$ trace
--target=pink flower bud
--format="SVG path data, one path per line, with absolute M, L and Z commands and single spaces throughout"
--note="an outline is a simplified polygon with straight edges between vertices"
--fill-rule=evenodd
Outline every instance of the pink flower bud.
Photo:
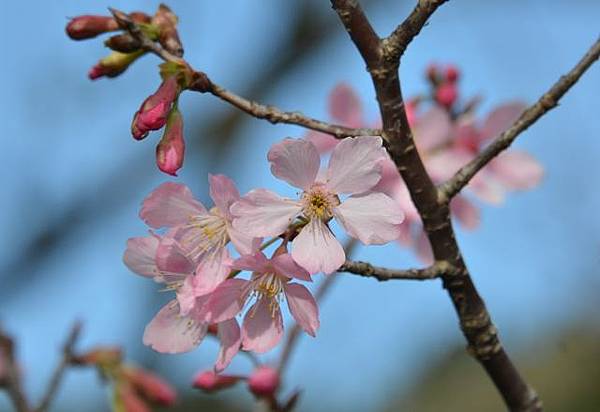
M 117 410 L 127 412 L 152 412 L 150 408 L 142 398 L 138 394 L 135 389 L 128 382 L 122 382 L 114 389 L 116 390 L 114 402 L 115 401 L 114 410 Z
M 146 136 L 150 130 L 157 130 L 163 127 L 166 123 L 169 112 L 180 91 L 176 76 L 171 76 L 164 80 L 161 84 L 157 91 L 146 99 L 134 116 L 132 124 L 132 134 L 135 139 L 140 140 Z
M 448 83 L 455 83 L 458 79 L 460 75 L 460 71 L 457 67 L 453 65 L 448 65 L 445 72 L 445 77 Z
M 207 370 L 209 371 L 204 371 L 197 374 L 193 381 L 192 385 L 194 388 L 201 389 L 207 392 L 212 392 L 228 388 L 236 384 L 242 377 L 237 376 L 225 375 L 216 374 L 213 370 Z
M 455 83 L 444 83 L 438 87 L 435 93 L 435 99 L 437 103 L 447 108 L 451 108 L 455 102 L 458 96 L 458 92 Z
M 278 371 L 276 369 L 266 366 L 260 366 L 248 377 L 248 385 L 251 392 L 258 397 L 272 397 L 278 388 L 280 383 L 280 379 Z
M 118 24 L 114 18 L 106 16 L 90 15 L 84 15 L 73 18 L 66 27 L 66 32 L 69 37 L 74 40 L 82 40 L 92 38 L 104 33 L 118 30 L 119 28 Z
M 114 51 L 109 55 L 99 61 L 96 65 L 92 67 L 88 74 L 88 76 L 92 81 L 100 77 L 116 77 L 122 73 L 138 58 L 145 52 L 140 50 L 132 53 L 122 53 Z
M 185 143 L 183 136 L 183 124 L 180 112 L 174 107 L 171 111 L 167 120 L 167 125 L 163 136 L 156 148 L 156 160 L 158 168 L 165 173 L 175 176 L 177 171 L 182 167 L 184 159 Z
M 124 376 L 138 392 L 140 394 L 147 400 L 155 404 L 167 406 L 173 405 L 176 399 L 176 394 L 173 388 L 168 383 L 158 376 L 150 372 L 140 368 L 128 367 L 124 367 L 122 370 Z

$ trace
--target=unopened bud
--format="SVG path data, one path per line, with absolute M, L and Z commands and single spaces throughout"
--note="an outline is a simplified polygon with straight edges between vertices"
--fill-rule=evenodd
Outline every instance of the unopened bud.
M 446 108 L 449 109 L 453 106 L 458 96 L 458 92 L 455 83 L 445 83 L 440 85 L 435 92 L 435 99 L 437 103 Z
M 99 61 L 96 65 L 91 68 L 87 76 L 92 80 L 102 77 L 107 77 L 111 78 L 119 75 L 125 71 L 132 63 L 144 53 L 143 49 L 132 53 L 122 53 L 114 51 L 108 56 Z
M 120 347 L 100 347 L 99 348 L 95 348 L 81 355 L 74 356 L 72 359 L 72 363 L 78 365 L 94 365 L 104 367 L 110 367 L 119 364 L 122 360 L 122 352 Z
M 197 374 L 193 381 L 192 385 L 194 388 L 201 389 L 207 392 L 212 392 L 228 388 L 234 385 L 243 378 L 238 376 L 224 375 L 220 375 L 211 370 L 207 371 L 204 371 Z
M 139 50 L 141 46 L 141 42 L 130 35 L 130 34 L 125 33 L 123 34 L 115 35 L 111 37 L 104 42 L 105 46 L 115 51 L 123 53 L 130 53 Z
M 177 16 L 172 12 L 170 8 L 163 4 L 161 4 L 152 20 L 152 24 L 157 26 L 159 29 L 159 42 L 169 52 L 179 57 L 183 56 L 184 50 L 176 28 L 178 21 Z
M 148 97 L 142 104 L 140 108 L 134 116 L 132 124 L 132 134 L 135 139 L 140 140 L 147 136 L 149 130 L 157 130 L 161 128 L 166 124 L 168 115 L 180 91 L 176 76 L 172 76 L 165 79 L 155 93 Z
M 280 383 L 280 379 L 278 371 L 276 369 L 266 366 L 260 366 L 248 377 L 248 385 L 251 392 L 258 397 L 272 397 L 278 388 Z
M 140 368 L 128 367 L 124 367 L 122 370 L 124 376 L 138 392 L 147 400 L 158 405 L 169 406 L 174 404 L 176 399 L 176 394 L 173 388 L 164 380 L 158 376 L 150 372 Z
M 177 107 L 173 107 L 168 117 L 165 131 L 156 149 L 156 160 L 158 168 L 162 171 L 173 176 L 177 176 L 176 172 L 182 167 L 184 161 L 185 143 L 183 135 L 183 124 L 182 117 Z
M 114 403 L 113 410 L 127 412 L 152 412 L 150 408 L 142 398 L 138 394 L 136 390 L 127 382 L 120 382 L 115 388 Z
M 92 38 L 104 33 L 118 30 L 119 26 L 116 20 L 112 17 L 95 15 L 82 15 L 74 18 L 66 25 L 66 32 L 69 37 L 74 40 L 83 40 Z
M 129 13 L 129 17 L 130 17 L 132 21 L 139 24 L 142 23 L 146 24 L 151 22 L 151 16 L 143 12 L 136 11 L 134 12 Z
M 445 77 L 447 82 L 454 83 L 459 79 L 460 73 L 459 69 L 456 66 L 452 65 L 448 65 L 445 72 Z

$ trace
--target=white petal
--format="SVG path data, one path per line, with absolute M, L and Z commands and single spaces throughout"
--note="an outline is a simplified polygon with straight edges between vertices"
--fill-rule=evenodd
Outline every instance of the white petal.
M 320 157 L 315 145 L 306 140 L 288 138 L 280 142 L 273 145 L 268 154 L 268 159 L 271 164 L 271 171 L 274 176 L 287 182 L 293 186 L 306 190 L 315 181 L 320 165 Z
M 292 241 L 292 257 L 298 264 L 312 274 L 322 271 L 327 274 L 331 273 L 338 269 L 345 261 L 345 253 L 339 242 L 331 232 L 328 226 L 318 219 L 312 219 L 300 232 L 298 236 Z

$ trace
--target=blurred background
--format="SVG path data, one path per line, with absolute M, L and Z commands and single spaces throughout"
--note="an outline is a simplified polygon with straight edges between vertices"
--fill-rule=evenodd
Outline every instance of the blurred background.
M 155 56 L 146 56 L 116 80 L 88 81 L 87 70 L 107 53 L 100 40 L 74 43 L 63 34 L 67 18 L 81 14 L 105 14 L 107 6 L 154 13 L 158 1 L 62 1 L 46 2 L 3 2 L 0 116 L 3 124 L 0 199 L 0 323 L 17 338 L 27 391 L 37 399 L 42 393 L 68 328 L 76 318 L 85 323 L 80 349 L 99 344 L 122 344 L 130 360 L 165 375 L 182 392 L 181 410 L 250 410 L 253 402 L 243 386 L 210 396 L 189 389 L 193 373 L 212 365 L 218 346 L 209 340 L 191 354 L 159 355 L 142 344 L 143 327 L 170 296 L 156 292 L 160 287 L 127 271 L 121 260 L 127 238 L 147 233 L 137 214 L 142 199 L 161 182 L 172 180 L 188 184 L 199 198 L 207 202 L 207 172 L 224 173 L 236 180 L 242 193 L 259 186 L 291 194 L 293 189 L 271 177 L 265 155 L 272 143 L 286 136 L 302 137 L 303 129 L 255 120 L 210 96 L 187 93 L 181 99 L 187 142 L 186 164 L 176 180 L 158 172 L 153 156 L 158 133 L 139 143 L 129 136 L 130 121 L 141 101 L 159 85 Z M 457 231 L 464 255 L 508 350 L 550 410 L 595 411 L 600 410 L 600 274 L 600 191 L 600 131 L 599 114 L 600 68 L 596 64 L 562 100 L 561 105 L 519 138 L 516 145 L 529 151 L 542 163 L 547 173 L 536 190 L 511 195 L 503 207 L 483 207 L 481 227 L 475 232 Z M 501 400 L 482 369 L 464 351 L 465 344 L 451 303 L 439 282 L 380 282 L 341 274 L 321 305 L 321 327 L 317 339 L 302 337 L 288 369 L 285 391 L 303 388 L 298 410 L 395 411 L 503 411 Z M 341 80 L 352 85 L 360 93 L 368 119 L 377 119 L 373 89 L 362 62 L 327 1 L 282 2 L 278 0 L 201 2 L 174 0 L 168 3 L 180 17 L 179 31 L 190 63 L 220 84 L 249 98 L 326 120 L 328 92 Z M 483 95 L 482 114 L 501 102 L 518 98 L 531 103 L 575 63 L 598 37 L 599 1 L 464 1 L 443 5 L 405 53 L 401 75 L 405 97 L 427 90 L 423 72 L 429 62 L 454 63 L 462 69 L 461 96 Z M 69 372 L 52 411 L 108 411 L 107 394 L 92 371 Z M 410 11 L 414 1 L 361 1 L 379 34 L 388 34 Z M 392 245 L 357 249 L 353 257 L 399 268 L 419 265 L 411 252 Z M 250 362 L 239 356 L 228 369 L 233 373 L 249 372 Z M 0 411 L 11 410 L 6 395 L 0 393 Z M 277 359 L 278 351 L 265 355 L 266 362 Z

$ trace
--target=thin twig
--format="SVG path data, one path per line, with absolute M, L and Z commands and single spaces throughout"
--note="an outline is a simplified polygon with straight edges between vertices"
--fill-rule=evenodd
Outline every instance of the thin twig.
M 411 13 L 388 37 L 383 40 L 384 51 L 390 60 L 398 61 L 411 41 L 418 35 L 421 30 L 426 24 L 430 16 L 436 11 L 438 7 L 445 3 L 448 0 L 419 0 Z
M 61 382 L 67 369 L 71 363 L 74 355 L 74 347 L 79 337 L 82 327 L 82 323 L 78 321 L 72 326 L 63 346 L 62 354 L 62 358 L 52 374 L 44 395 L 35 411 L 36 412 L 43 412 L 47 411 L 51 403 L 58 391 Z
M 242 97 L 216 84 L 204 73 L 193 70 L 185 60 L 170 53 L 159 44 L 146 36 L 136 23 L 131 20 L 128 15 L 118 10 L 110 8 L 111 12 L 122 28 L 140 42 L 141 48 L 155 54 L 163 60 L 169 62 L 174 62 L 186 66 L 193 72 L 195 77 L 202 79 L 202 86 L 197 88 L 191 87 L 189 90 L 212 94 L 233 106 L 259 119 L 264 119 L 273 124 L 289 124 L 299 126 L 331 135 L 339 139 L 347 137 L 360 136 L 378 136 L 382 134 L 380 129 L 366 128 L 351 128 L 318 120 L 304 115 L 297 111 L 283 111 L 274 106 L 261 104 Z
M 24 392 L 21 380 L 21 375 L 16 357 L 14 340 L 8 335 L 0 329 L 0 360 L 4 369 L 3 385 L 6 389 L 17 412 L 30 412 L 31 410 L 28 401 Z
M 583 74 L 600 57 L 600 38 L 591 47 L 583 57 L 567 74 L 563 76 L 534 104 L 525 110 L 509 129 L 502 133 L 476 157 L 463 167 L 451 178 L 439 187 L 441 202 L 447 202 L 460 192 L 481 169 L 502 152 L 508 148 L 519 135 L 546 113 L 557 106 L 560 99 L 580 78 Z
M 439 278 L 443 275 L 450 276 L 458 273 L 457 269 L 445 261 L 439 261 L 426 268 L 420 269 L 414 269 L 398 270 L 375 266 L 366 262 L 347 260 L 342 267 L 338 269 L 338 272 L 346 272 L 366 277 L 371 277 L 380 281 L 397 280 L 417 280 L 421 281 Z

